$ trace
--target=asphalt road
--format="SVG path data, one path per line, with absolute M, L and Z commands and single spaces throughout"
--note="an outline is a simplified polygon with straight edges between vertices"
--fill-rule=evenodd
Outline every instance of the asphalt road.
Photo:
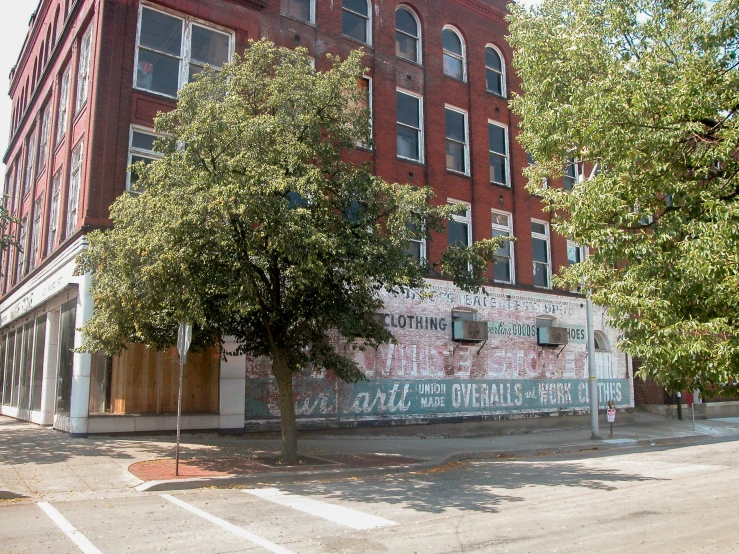
M 57 498 L 50 503 L 22 500 L 0 502 L 0 552 L 87 553 L 169 552 L 202 554 L 235 552 L 330 553 L 586 552 L 737 552 L 739 511 L 739 442 L 728 441 L 684 446 L 613 451 L 608 454 L 529 458 L 455 464 L 425 473 L 361 480 L 344 480 L 244 489 L 210 489 L 166 494 L 150 493 L 91 500 Z

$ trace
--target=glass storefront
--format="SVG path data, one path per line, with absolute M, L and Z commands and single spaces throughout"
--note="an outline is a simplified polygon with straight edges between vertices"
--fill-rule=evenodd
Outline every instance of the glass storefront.
M 71 407 L 71 400 L 73 369 L 73 354 L 76 316 L 77 300 L 74 299 L 62 305 L 61 309 L 59 339 L 59 351 L 57 375 L 56 400 L 55 405 L 56 409 L 56 413 L 69 414 Z
M 35 334 L 33 354 L 32 375 L 31 410 L 41 410 L 41 397 L 43 378 L 43 364 L 45 351 L 46 331 L 46 313 L 36 319 L 35 326 Z
M 22 410 L 41 410 L 41 395 L 43 380 L 43 363 L 45 350 L 46 328 L 46 313 L 36 319 L 0 337 L 0 385 L 2 404 L 17 407 Z

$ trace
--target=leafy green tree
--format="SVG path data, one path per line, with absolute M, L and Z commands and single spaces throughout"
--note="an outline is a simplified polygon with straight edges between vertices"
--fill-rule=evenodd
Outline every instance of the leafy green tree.
M 737 112 L 739 106 L 738 1 L 706 2 L 702 0 L 546 0 L 533 11 L 513 5 L 510 21 L 510 41 L 515 50 L 514 65 L 522 80 L 522 95 L 514 97 L 511 105 L 522 118 L 521 143 L 537 162 L 527 169 L 532 192 L 543 177 L 560 177 L 575 161 L 583 164 L 586 178 L 569 193 L 554 187 L 538 192 L 556 214 L 556 231 L 592 249 L 588 260 L 563 273 L 564 282 L 572 287 L 585 282 L 595 302 L 605 307 L 611 323 L 622 332 L 621 348 L 644 361 L 642 371 L 672 391 L 700 389 L 709 394 L 736 381 L 739 367 L 739 167 Z
M 22 245 L 20 245 L 15 236 L 9 232 L 10 226 L 15 223 L 16 224 L 20 222 L 20 220 L 11 215 L 3 205 L 0 205 L 0 253 L 4 252 L 12 247 L 22 249 Z
M 362 349 L 392 340 L 392 335 L 372 315 L 383 307 L 378 293 L 383 289 L 424 288 L 424 277 L 429 269 L 405 253 L 411 240 L 443 230 L 455 207 L 429 204 L 434 194 L 427 188 L 389 183 L 374 175 L 369 165 L 346 162 L 345 152 L 370 141 L 369 111 L 358 82 L 363 73 L 360 50 L 343 61 L 333 57 L 331 70 L 315 71 L 305 49 L 289 50 L 261 40 L 218 72 L 206 72 L 180 92 L 176 110 L 156 117 L 155 129 L 166 137 L 156 145 L 165 154 L 161 160 L 133 167 L 143 192 L 138 196 L 124 195 L 110 208 L 114 229 L 89 234 L 90 250 L 78 258 L 78 272 L 93 271 L 94 314 L 84 328 L 85 350 L 118 353 L 128 342 L 142 342 L 156 349 L 175 344 L 178 321 L 186 320 L 195 324 L 193 344 L 210 345 L 229 335 L 237 338 L 237 353 L 270 357 L 279 392 L 284 464 L 297 463 L 297 446 L 293 375 L 309 365 L 330 370 L 349 383 L 365 378 L 359 366 L 334 347 L 338 340 Z M 488 240 L 468 247 L 451 247 L 441 260 L 440 271 L 468 290 L 480 286 L 498 241 Z

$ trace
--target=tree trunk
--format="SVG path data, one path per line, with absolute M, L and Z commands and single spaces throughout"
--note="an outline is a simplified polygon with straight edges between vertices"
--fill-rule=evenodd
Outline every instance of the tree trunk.
M 293 392 L 292 373 L 286 366 L 283 356 L 273 356 L 273 370 L 277 383 L 279 394 L 279 403 L 282 438 L 282 463 L 285 465 L 297 465 L 298 461 L 297 450 L 297 435 L 295 405 Z

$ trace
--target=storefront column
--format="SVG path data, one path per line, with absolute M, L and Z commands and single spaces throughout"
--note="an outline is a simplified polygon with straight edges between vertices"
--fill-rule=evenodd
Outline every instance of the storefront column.
M 89 404 L 91 377 L 91 363 L 92 355 L 88 353 L 82 353 L 74 352 L 73 357 L 73 372 L 70 415 L 70 437 L 86 437 L 88 433 L 88 426 Z M 90 289 L 91 275 L 89 272 L 80 278 L 75 325 L 76 329 L 83 327 L 93 313 L 93 300 Z M 76 350 L 83 345 L 83 337 L 80 331 L 75 330 L 74 346 Z
M 54 311 L 46 313 L 46 332 L 44 350 L 43 373 L 41 400 L 42 424 L 47 425 L 53 424 L 53 420 L 55 409 L 57 377 L 58 355 L 58 343 L 60 311 Z

